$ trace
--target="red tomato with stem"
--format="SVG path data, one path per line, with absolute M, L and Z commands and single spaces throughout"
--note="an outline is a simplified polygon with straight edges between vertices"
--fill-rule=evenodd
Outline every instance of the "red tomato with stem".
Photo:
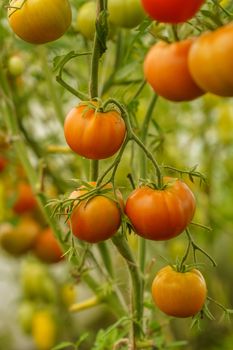
M 197 12 L 205 1 L 206 0 L 141 0 L 143 6 L 145 10 L 149 15 L 153 19 L 161 22 L 170 23 L 177 23 L 184 22 L 193 17 Z
M 193 316 L 199 312 L 203 307 L 206 299 L 207 291 L 205 280 L 200 271 L 196 269 L 192 269 L 185 272 L 176 271 L 172 266 L 166 266 L 157 273 L 152 284 L 152 296 L 155 303 L 160 310 L 170 316 L 184 318 Z
M 124 140 L 126 131 L 125 122 L 118 111 L 114 110 L 104 112 L 98 109 L 94 104 L 82 103 L 71 110 L 66 117 L 64 125 L 64 133 L 67 143 L 73 151 L 82 156 L 91 159 L 105 159 L 115 154 L 120 148 Z
M 157 189 L 147 186 L 143 186 L 135 189 L 129 196 L 126 202 L 125 211 L 126 214 L 130 220 L 136 233 L 144 238 L 157 241 L 170 239 L 179 235 L 187 226 L 191 221 L 194 215 L 196 205 L 194 195 L 187 185 L 182 180 L 165 177 L 163 181 L 165 185 L 163 189 Z
M 194 39 L 188 39 L 170 44 L 163 42 L 158 42 L 150 49 L 145 58 L 144 63 L 144 74 L 146 79 L 158 95 L 162 96 L 166 99 L 177 102 L 180 101 L 187 101 L 192 100 L 204 94 L 204 91 L 196 84 L 189 71 L 188 64 L 188 54 Z
M 81 240 L 91 243 L 97 243 L 108 239 L 114 235 L 117 231 L 121 224 L 121 210 L 120 205 L 123 209 L 123 201 L 121 193 L 118 190 L 116 191 L 118 203 L 114 200 L 114 196 L 112 192 L 106 193 L 104 195 L 98 194 L 90 198 L 83 200 L 75 205 L 70 215 L 70 223 L 72 232 L 75 236 Z M 87 192 L 87 190 L 81 188 L 71 193 L 70 198 L 74 199 L 79 197 Z M 107 197 L 108 195 L 112 195 L 113 199 Z

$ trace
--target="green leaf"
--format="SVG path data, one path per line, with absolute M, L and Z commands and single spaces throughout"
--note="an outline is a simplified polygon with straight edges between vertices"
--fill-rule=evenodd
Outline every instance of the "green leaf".
M 64 349 L 68 347 L 73 347 L 74 349 L 74 344 L 71 342 L 63 342 L 59 344 L 52 348 L 51 350 L 57 350 Z

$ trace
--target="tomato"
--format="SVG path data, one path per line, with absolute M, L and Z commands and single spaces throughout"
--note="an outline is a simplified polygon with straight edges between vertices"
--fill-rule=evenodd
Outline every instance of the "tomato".
M 96 28 L 96 6 L 97 8 L 96 1 L 88 1 L 81 6 L 78 10 L 77 16 L 76 19 L 75 29 L 82 34 L 85 39 L 89 40 L 93 40 Z M 108 38 L 110 38 L 113 36 L 114 30 L 112 23 L 108 23 Z
M 34 245 L 34 252 L 37 257 L 42 261 L 48 263 L 56 263 L 62 260 L 63 258 L 63 253 L 55 237 L 51 228 L 46 228 L 38 235 L 36 241 Z
M 157 272 L 152 284 L 152 296 L 155 303 L 159 309 L 168 315 L 171 316 L 184 318 L 193 316 L 201 310 L 205 302 L 207 293 L 207 289 L 204 277 L 199 270 L 195 269 L 184 272 L 178 272 L 170 266 L 166 266 Z
M 44 308 L 44 309 L 36 311 L 33 316 L 32 325 L 32 334 L 36 347 L 37 350 L 49 350 L 55 346 L 57 335 L 58 330 L 57 327 L 57 322 L 56 322 L 54 314 L 49 310 L 51 309 Z
M 140 0 L 108 0 L 109 21 L 118 27 L 129 28 L 133 28 L 140 24 L 143 19 L 144 19 L 145 15 L 144 11 L 141 4 Z
M 71 228 L 74 235 L 81 240 L 86 241 L 90 243 L 95 243 L 106 240 L 114 235 L 117 231 L 121 224 L 121 210 L 118 205 L 115 201 L 111 199 L 106 197 L 108 193 L 104 195 L 97 195 L 93 197 L 75 204 L 70 216 Z M 70 198 L 74 199 L 79 197 L 88 191 L 81 188 L 71 193 Z M 120 191 L 117 191 L 117 194 L 120 205 L 123 206 L 123 200 Z
M 15 203 L 13 205 L 13 211 L 17 214 L 22 214 L 28 212 L 29 212 L 35 209 L 37 205 L 37 202 L 34 194 L 30 185 L 25 182 L 20 182 L 18 185 L 17 191 L 17 195 Z
M 67 30 L 71 23 L 71 8 L 68 0 L 47 0 L 46 3 L 42 0 L 10 0 L 10 6 L 13 6 L 8 9 L 8 19 L 11 27 L 15 34 L 25 41 L 34 44 L 41 44 L 53 41 L 61 37 Z
M 233 51 L 233 23 L 220 27 L 220 28 L 212 32 L 207 32 L 200 36 L 193 44 L 190 50 L 188 58 L 189 69 L 192 76 L 196 83 L 204 90 L 220 96 L 233 96 L 233 77 L 232 73 Z
M 14 256 L 18 256 L 22 255 L 31 250 L 38 235 L 40 231 L 40 226 L 32 219 L 25 217 L 23 217 L 17 226 L 7 225 L 2 225 L 0 233 L 0 238 L 1 246 L 5 251 Z
M 161 22 L 170 23 L 175 23 L 184 22 L 193 17 L 197 12 L 201 6 L 206 0 L 147 0 L 141 0 L 143 6 L 145 10 L 149 15 L 153 19 Z
M 50 302 L 54 303 L 57 302 L 57 287 L 53 280 L 49 274 L 45 266 L 40 263 L 40 262 L 33 259 L 24 260 L 21 267 L 20 276 L 20 281 L 24 296 L 30 300 L 38 300 L 46 303 Z
M 163 42 L 158 42 L 150 49 L 145 58 L 144 63 L 144 74 L 146 79 L 158 95 L 172 101 L 187 101 L 192 100 L 200 96 L 204 93 L 196 84 L 190 74 L 188 67 L 188 54 L 194 39 L 188 39 L 183 41 L 177 42 L 170 44 Z
M 69 307 L 76 301 L 76 297 L 77 291 L 76 293 L 75 285 L 71 284 L 64 284 L 61 288 L 61 299 L 64 306 L 68 308 Z
M 18 320 L 20 325 L 23 332 L 27 334 L 31 334 L 32 328 L 32 322 L 34 314 L 36 310 L 36 304 L 33 302 L 29 300 L 25 300 L 21 302 L 18 308 Z
M 78 11 L 76 21 L 76 30 L 80 32 L 87 40 L 93 40 L 95 32 L 96 16 L 96 2 L 94 1 L 89 1 L 85 3 L 78 9 Z
M 98 111 L 94 105 L 88 105 L 88 103 L 82 103 L 71 110 L 66 117 L 64 125 L 64 132 L 66 140 L 72 150 L 80 155 L 90 159 L 102 159 L 110 157 L 118 151 L 124 141 L 126 130 L 125 123 L 120 114 L 120 113 L 114 110 L 105 112 Z
M 129 196 L 126 202 L 125 211 L 126 214 L 130 220 L 137 234 L 147 239 L 154 240 L 168 240 L 180 234 L 185 229 L 192 219 L 195 211 L 195 199 L 193 194 L 187 185 L 179 179 L 174 179 L 166 177 L 163 183 L 167 185 L 162 189 L 155 189 L 147 186 L 143 186 L 135 189 Z
M 10 75 L 15 77 L 20 76 L 23 72 L 25 68 L 25 65 L 23 59 L 18 55 L 12 55 L 8 60 L 7 65 L 8 71 Z
M 1 156 L 0 157 L 0 172 L 4 171 L 5 168 L 8 162 L 8 161 L 5 157 Z

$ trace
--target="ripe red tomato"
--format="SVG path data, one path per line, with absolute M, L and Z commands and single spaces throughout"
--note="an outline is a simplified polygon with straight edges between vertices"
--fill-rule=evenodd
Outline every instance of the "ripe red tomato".
M 152 296 L 155 303 L 159 309 L 168 315 L 171 316 L 184 318 L 193 316 L 201 310 L 205 302 L 207 293 L 207 289 L 204 277 L 199 270 L 195 269 L 185 272 L 178 272 L 170 266 L 166 266 L 159 271 L 155 277 L 152 284 Z
M 133 28 L 140 24 L 144 18 L 145 14 L 142 6 L 140 0 L 108 0 L 109 21 L 115 25 L 115 26 L 125 28 Z
M 186 101 L 194 99 L 200 96 L 205 92 L 195 83 L 188 69 L 188 54 L 194 39 L 188 39 L 183 41 L 177 42 L 170 44 L 163 42 L 156 43 L 149 51 L 144 61 L 144 74 L 147 81 L 153 88 L 157 94 L 171 101 Z
M 31 250 L 40 231 L 40 226 L 32 219 L 27 217 L 23 217 L 20 221 L 17 226 L 7 225 L 2 225 L 0 228 L 0 239 L 1 247 L 8 253 L 14 256 L 18 256 L 22 255 Z
M 5 157 L 1 156 L 0 157 L 0 172 L 4 171 L 5 168 L 8 162 L 8 161 Z
M 184 22 L 193 17 L 197 12 L 201 6 L 206 0 L 147 0 L 141 0 L 143 6 L 145 10 L 149 15 L 153 19 L 161 22 L 170 23 L 175 23 Z
M 38 235 L 34 245 L 34 252 L 37 257 L 42 261 L 46 263 L 56 263 L 62 260 L 63 258 L 63 253 L 55 237 L 51 228 L 46 228 Z
M 126 214 L 130 220 L 137 234 L 147 239 L 154 240 L 168 240 L 180 234 L 185 229 L 192 219 L 195 211 L 195 199 L 193 194 L 187 185 L 179 179 L 164 178 L 164 183 L 167 185 L 162 189 L 155 189 L 145 186 L 135 189 L 129 196 L 126 202 L 125 211 Z
M 114 235 L 117 231 L 121 224 L 121 211 L 118 204 L 113 200 L 103 195 L 100 194 L 95 196 L 90 199 L 84 200 L 75 206 L 72 211 L 70 217 L 70 221 L 72 232 L 75 236 L 81 240 L 86 241 L 90 243 L 95 243 L 106 240 Z M 81 188 L 71 193 L 70 198 L 77 198 L 88 191 Z M 123 200 L 120 191 L 117 191 L 117 194 L 120 205 L 123 206 Z
M 13 211 L 18 214 L 22 214 L 31 211 L 36 208 L 37 204 L 37 202 L 31 187 L 30 185 L 24 182 L 20 182 L 18 186 L 17 193 L 17 197 L 15 202 L 13 206 Z
M 68 0 L 47 0 L 46 3 L 42 0 L 33 1 L 35 0 L 11 0 L 8 11 L 8 15 L 9 23 L 13 31 L 22 39 L 30 43 L 37 44 L 41 44 L 53 41 L 61 37 L 71 24 L 71 8 Z
M 232 73 L 233 51 L 233 25 L 232 23 L 219 28 L 212 32 L 207 32 L 200 36 L 193 44 L 189 52 L 188 61 L 190 72 L 194 80 L 203 90 L 222 96 L 226 96 L 230 97 L 233 96 L 233 77 Z
M 102 159 L 110 157 L 118 151 L 124 141 L 126 129 L 125 123 L 120 114 L 114 110 L 105 112 L 97 111 L 95 106 L 87 103 L 82 103 L 70 111 L 65 119 L 64 130 L 65 137 L 68 144 L 72 150 L 80 155 L 90 159 Z

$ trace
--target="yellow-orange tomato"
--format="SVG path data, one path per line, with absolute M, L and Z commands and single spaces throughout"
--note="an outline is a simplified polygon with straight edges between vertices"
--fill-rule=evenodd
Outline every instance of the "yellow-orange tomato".
M 125 211 L 126 214 L 130 220 L 137 234 L 147 239 L 154 240 L 168 240 L 180 234 L 185 229 L 192 219 L 194 214 L 196 205 L 194 195 L 187 185 L 181 180 L 169 178 L 164 178 L 164 184 L 168 185 L 161 189 L 156 189 L 146 186 L 135 189 L 129 196 L 126 202 Z
M 178 272 L 170 266 L 166 266 L 157 273 L 152 284 L 152 298 L 159 309 L 168 315 L 182 318 L 194 316 L 196 314 L 201 310 L 205 302 L 207 293 L 207 289 L 204 277 L 199 270 L 195 269 L 184 272 Z
M 0 241 L 2 248 L 10 254 L 14 256 L 19 256 L 26 253 L 32 248 L 39 233 L 41 228 L 33 219 L 26 217 L 22 217 L 22 218 L 17 226 L 7 225 L 2 225 L 0 228 Z
M 72 150 L 80 155 L 90 159 L 102 159 L 110 157 L 118 151 L 124 141 L 126 129 L 125 123 L 120 114 L 115 110 L 104 112 L 98 111 L 95 106 L 82 103 L 70 111 L 67 116 L 64 125 L 64 132 L 66 140 Z
M 35 44 L 41 44 L 53 41 L 61 37 L 71 24 L 71 8 L 68 0 L 46 0 L 48 1 L 40 0 L 11 0 L 9 9 L 8 10 L 8 17 L 10 25 L 15 34 L 25 41 Z
M 38 235 L 34 245 L 34 252 L 37 257 L 42 261 L 46 263 L 56 263 L 62 260 L 63 258 L 63 253 L 55 237 L 51 228 L 46 228 Z
M 37 349 L 40 350 L 49 350 L 55 346 L 56 340 L 58 333 L 58 325 L 57 325 L 54 313 L 48 308 L 46 309 L 42 309 L 37 311 L 33 314 L 32 323 L 32 336 L 34 340 Z
M 106 197 L 108 194 L 104 196 L 100 194 L 88 199 L 82 201 L 78 204 L 75 204 L 70 216 L 70 220 L 72 232 L 75 236 L 81 240 L 86 241 L 90 243 L 95 243 L 106 240 L 114 235 L 117 231 L 121 224 L 121 211 L 118 205 L 115 201 L 111 199 Z M 71 193 L 70 198 L 74 199 L 79 197 L 88 191 L 81 188 Z M 117 191 L 118 200 L 121 206 L 123 206 L 123 200 L 120 191 Z
M 188 69 L 188 54 L 194 39 L 188 39 L 170 44 L 163 42 L 156 43 L 148 52 L 144 61 L 144 74 L 146 79 L 158 95 L 172 101 L 187 101 L 192 100 L 200 96 L 205 92 L 195 83 Z
M 25 182 L 21 182 L 18 184 L 17 193 L 17 197 L 15 202 L 13 206 L 13 211 L 18 214 L 22 214 L 31 211 L 36 208 L 37 204 L 37 202 L 32 190 L 31 186 L 27 183 Z
M 233 96 L 233 76 L 232 72 L 233 52 L 233 25 L 232 23 L 219 28 L 212 32 L 203 33 L 193 44 L 189 52 L 188 62 L 191 75 L 197 84 L 204 90 L 220 96 Z

